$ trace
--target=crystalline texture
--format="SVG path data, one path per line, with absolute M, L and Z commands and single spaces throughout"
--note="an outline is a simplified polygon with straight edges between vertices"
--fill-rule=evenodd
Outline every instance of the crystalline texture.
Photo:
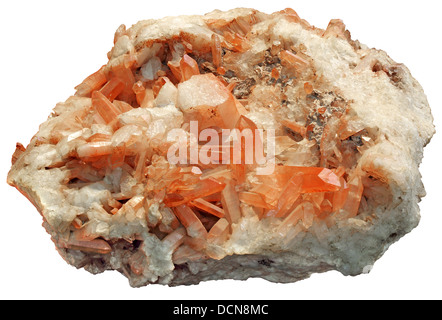
M 374 263 L 391 244 L 416 226 L 419 219 L 417 199 L 424 195 L 418 169 L 423 149 L 434 133 L 431 114 L 422 89 L 405 66 L 396 63 L 382 51 L 370 49 L 353 39 L 341 20 L 332 20 L 325 30 L 311 26 L 290 8 L 269 15 L 252 9 L 237 9 L 226 12 L 216 11 L 202 16 L 176 17 L 141 21 L 128 30 L 123 24 L 115 34 L 114 48 L 108 53 L 109 61 L 76 87 L 76 94 L 57 106 L 27 147 L 17 143 L 7 181 L 28 198 L 42 215 L 45 226 L 61 255 L 70 263 L 96 273 L 115 268 L 127 276 L 132 286 L 160 283 L 172 285 L 189 284 L 211 279 L 260 277 L 277 282 L 298 281 L 313 273 L 336 269 L 347 275 L 359 274 Z M 170 162 L 170 149 L 179 153 L 179 162 Z M 272 166 L 263 174 L 264 164 Z

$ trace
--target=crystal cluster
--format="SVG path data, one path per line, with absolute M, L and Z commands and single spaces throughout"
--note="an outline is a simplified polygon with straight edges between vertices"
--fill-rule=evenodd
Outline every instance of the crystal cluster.
M 418 169 L 424 145 L 429 142 L 434 131 L 431 114 L 423 91 L 405 66 L 396 63 L 383 52 L 369 48 L 353 40 L 341 20 L 332 20 L 325 30 L 311 26 L 290 8 L 269 15 L 250 9 L 237 9 L 226 12 L 215 11 L 203 16 L 190 16 L 141 21 L 128 29 L 122 24 L 115 33 L 114 46 L 108 54 L 109 62 L 77 86 L 75 95 L 57 106 L 27 147 L 17 144 L 7 181 L 27 197 L 40 212 L 58 250 L 68 263 L 95 273 L 115 269 L 127 276 L 132 286 L 160 283 L 169 285 L 190 284 L 212 279 L 260 277 L 277 282 L 291 282 L 307 277 L 312 273 L 336 269 L 345 274 L 357 275 L 375 262 L 392 243 L 415 227 L 419 220 L 418 201 L 424 194 Z M 263 165 L 245 147 L 248 137 L 253 146 L 261 145 L 263 157 L 272 155 L 270 172 L 258 174 Z M 226 129 L 252 133 L 239 139 L 239 150 L 222 138 Z M 180 153 L 179 162 L 173 163 L 168 156 L 174 146 Z M 266 140 L 271 131 L 273 140 Z

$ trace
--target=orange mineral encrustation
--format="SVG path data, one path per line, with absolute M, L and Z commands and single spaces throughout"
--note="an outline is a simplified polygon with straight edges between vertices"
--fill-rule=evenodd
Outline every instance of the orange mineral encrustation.
M 214 20 L 206 21 L 214 31 L 205 44 L 184 36 L 148 44 L 146 48 L 129 49 L 88 77 L 77 88 L 76 97 L 91 98 L 89 109 L 56 128 L 67 132 L 74 127 L 79 130 L 65 138 L 69 187 L 81 187 L 100 181 L 106 176 L 118 174 L 119 184 L 103 205 L 104 212 L 115 217 L 146 212 L 147 226 L 171 248 L 176 263 L 208 256 L 219 259 L 224 256 L 219 247 L 228 240 L 235 224 L 241 223 L 243 217 L 254 215 L 260 220 L 270 219 L 279 226 L 274 231 L 288 237 L 298 230 L 306 230 L 316 223 L 334 224 L 338 220 L 357 216 L 364 192 L 363 171 L 354 169 L 355 159 L 371 139 L 360 122 L 345 118 L 348 103 L 338 95 L 320 96 L 321 81 L 311 70 L 311 60 L 302 48 L 285 47 L 278 41 L 254 61 L 255 71 L 269 87 L 260 89 L 261 105 L 278 110 L 287 108 L 286 88 L 297 87 L 296 99 L 306 100 L 305 118 L 287 118 L 274 116 L 273 127 L 262 127 L 263 120 L 249 106 L 257 101 L 247 99 L 257 82 L 255 78 L 244 79 L 239 75 L 242 66 L 234 60 L 251 50 L 249 38 L 252 25 L 258 22 L 258 15 L 236 19 L 230 23 Z M 257 159 L 244 149 L 247 143 L 262 147 L 263 156 L 269 155 L 269 142 L 265 140 L 270 130 L 274 131 L 276 158 L 273 169 L 267 174 L 258 175 L 262 163 L 245 163 L 246 159 Z M 207 155 L 213 162 L 193 162 L 196 155 L 191 152 L 190 121 L 197 122 L 200 130 L 208 130 L 220 139 L 196 140 L 197 152 L 211 150 Z M 179 129 L 185 135 L 181 146 L 186 152 L 185 162 L 170 164 L 167 159 L 167 151 L 174 141 L 166 139 L 170 129 Z M 106 243 L 90 234 L 89 238 L 67 242 L 66 247 L 105 254 L 110 250 Z M 225 144 L 221 138 L 225 129 L 251 132 L 251 139 L 241 137 L 239 162 L 232 163 L 234 147 Z M 162 115 L 171 105 L 182 116 L 178 122 Z M 306 25 L 292 9 L 281 12 L 288 20 Z M 132 272 L 141 273 L 138 255 L 130 261 Z M 82 219 L 76 218 L 71 225 L 74 230 L 85 228 Z M 116 45 L 127 35 L 124 27 L 115 34 Z M 58 142 L 62 138 L 54 134 L 53 141 Z M 160 215 L 153 210 L 154 206 L 161 209 Z M 316 103 L 322 99 L 329 104 Z M 230 154 L 226 161 L 223 154 Z
M 95 273 L 117 269 L 136 287 L 150 283 L 175 285 L 192 284 L 207 280 L 261 277 L 270 281 L 287 283 L 306 278 L 313 273 L 337 270 L 346 275 L 365 273 L 390 245 L 417 226 L 419 219 L 419 201 L 425 193 L 419 173 L 424 148 L 434 133 L 431 113 L 424 92 L 405 66 L 394 61 L 384 51 L 370 48 L 352 37 L 341 20 L 332 20 L 325 29 L 312 26 L 290 8 L 270 14 L 246 7 L 225 11 L 215 10 L 206 14 L 143 20 L 126 29 L 125 25 L 118 26 L 106 64 L 98 67 L 77 86 L 75 94 L 57 105 L 27 146 L 17 143 L 7 181 L 32 202 L 43 218 L 43 224 L 60 254 L 68 263 Z
M 143 195 L 136 204 L 146 206 L 157 203 L 168 208 L 170 217 L 164 216 L 157 224 L 158 229 L 166 234 L 164 240 L 177 252 L 173 255 L 179 261 L 197 258 L 205 254 L 217 258 L 223 257 L 210 244 L 220 245 L 228 240 L 233 224 L 239 223 L 246 206 L 260 219 L 277 219 L 281 221 L 277 231 L 282 234 L 287 233 L 298 224 L 307 230 L 316 221 L 326 221 L 330 226 L 334 220 L 357 216 L 363 190 L 361 174 L 353 172 L 351 176 L 343 166 L 300 166 L 278 163 L 270 175 L 256 176 L 257 164 L 244 164 L 246 156 L 242 148 L 241 164 L 221 163 L 221 157 L 215 164 L 170 165 L 157 148 L 155 160 L 149 160 L 149 151 L 141 141 L 134 145 L 134 137 L 140 134 L 133 128 L 125 128 L 127 137 L 115 144 L 115 132 L 125 127 L 120 114 L 139 108 L 151 107 L 154 99 L 161 94 L 162 90 L 177 91 L 178 85 L 202 74 L 211 74 L 207 81 L 217 81 L 217 86 L 226 87 L 217 105 L 201 104 L 183 111 L 186 121 L 207 121 L 208 117 L 201 120 L 201 115 L 210 116 L 211 123 L 225 125 L 225 127 L 211 127 L 221 133 L 221 129 L 249 129 L 254 133 L 254 144 L 263 142 L 263 136 L 257 134 L 258 125 L 247 115 L 246 101 L 237 99 L 232 93 L 236 85 L 235 81 L 227 83 L 219 71 L 223 64 L 222 48 L 228 47 L 235 52 L 244 52 L 249 46 L 243 35 L 226 29 L 222 39 L 216 33 L 212 36 L 209 49 L 213 57 L 213 69 L 206 69 L 193 58 L 192 47 L 188 45 L 183 56 L 167 62 L 169 71 L 158 70 L 154 80 L 143 79 L 137 72 L 137 54 L 125 56 L 119 65 L 101 69 L 87 78 L 77 88 L 77 96 L 92 97 L 91 115 L 92 123 L 88 126 L 106 125 L 109 133 L 96 133 L 95 139 L 78 146 L 75 153 L 78 159 L 70 162 L 71 176 L 85 182 L 97 180 L 96 170 L 107 171 L 117 168 L 121 168 L 140 182 L 146 181 L 146 188 L 138 192 Z M 279 125 L 276 141 L 287 147 L 293 144 L 296 139 L 313 140 L 312 127 L 292 120 L 282 119 Z M 291 73 L 301 74 L 308 65 L 308 61 L 288 50 L 280 50 L 278 56 L 282 66 L 270 69 L 271 77 L 278 80 L 284 68 Z M 68 243 L 70 247 L 83 248 L 88 251 L 107 252 L 107 248 L 98 241 L 86 246 L 84 240 Z M 123 214 L 131 205 L 130 200 L 123 206 L 116 201 L 109 203 L 108 208 L 113 215 Z M 116 199 L 133 199 L 133 190 L 123 187 Z M 359 126 L 354 133 L 347 127 L 337 127 L 337 134 L 343 134 L 347 137 L 360 131 Z M 306 81 L 301 88 L 309 95 L 315 93 L 312 84 Z M 227 149 L 219 142 L 220 155 Z M 233 117 L 237 117 L 236 124 L 230 124 Z M 337 147 L 325 145 L 324 138 L 320 142 L 325 147 Z M 184 123 L 181 128 L 188 130 L 189 126 Z M 325 107 L 317 112 L 323 116 Z M 200 116 L 194 119 L 195 109 Z M 155 225 L 155 221 L 149 221 L 149 225 Z M 201 122 L 203 128 L 208 126 Z

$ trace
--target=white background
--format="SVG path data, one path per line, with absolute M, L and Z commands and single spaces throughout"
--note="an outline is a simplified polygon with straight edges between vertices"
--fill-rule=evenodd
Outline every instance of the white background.
M 18 141 L 26 146 L 56 104 L 74 93 L 74 87 L 90 74 L 107 62 L 106 53 L 112 48 L 114 32 L 122 22 L 128 27 L 140 20 L 180 14 L 203 14 L 216 9 L 226 10 L 236 7 L 253 7 L 269 14 L 291 6 L 303 18 L 318 27 L 325 28 L 331 18 L 342 18 L 354 37 L 369 46 L 384 50 L 396 61 L 406 64 L 425 90 L 431 106 L 437 129 L 441 124 L 440 96 L 442 89 L 441 82 L 441 1 L 435 1 L 252 1 L 128 1 L 86 1 L 2 1 L 0 8 L 0 104 L 3 114 L 1 127 L 0 191 L 3 208 L 0 214 L 0 298 L 5 299 L 232 299 L 442 299 L 442 220 L 440 188 L 441 170 L 439 166 L 442 145 L 440 135 L 436 135 L 426 149 L 421 171 L 428 195 L 420 204 L 422 218 L 419 226 L 391 247 L 368 275 L 345 277 L 337 272 L 320 274 L 294 284 L 274 284 L 261 279 L 212 281 L 193 286 L 172 288 L 156 285 L 135 289 L 129 287 L 127 279 L 118 273 L 109 271 L 96 276 L 70 266 L 58 255 L 48 235 L 41 226 L 42 219 L 33 206 L 16 190 L 6 184 L 6 176 L 10 166 L 10 158 Z

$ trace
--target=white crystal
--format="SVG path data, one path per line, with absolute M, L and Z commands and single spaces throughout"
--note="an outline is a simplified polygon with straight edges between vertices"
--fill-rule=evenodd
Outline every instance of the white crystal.
M 162 66 L 161 60 L 156 56 L 153 56 L 147 63 L 142 66 L 141 71 L 143 77 L 147 80 L 154 80 L 158 79 L 157 72 L 161 70 Z

